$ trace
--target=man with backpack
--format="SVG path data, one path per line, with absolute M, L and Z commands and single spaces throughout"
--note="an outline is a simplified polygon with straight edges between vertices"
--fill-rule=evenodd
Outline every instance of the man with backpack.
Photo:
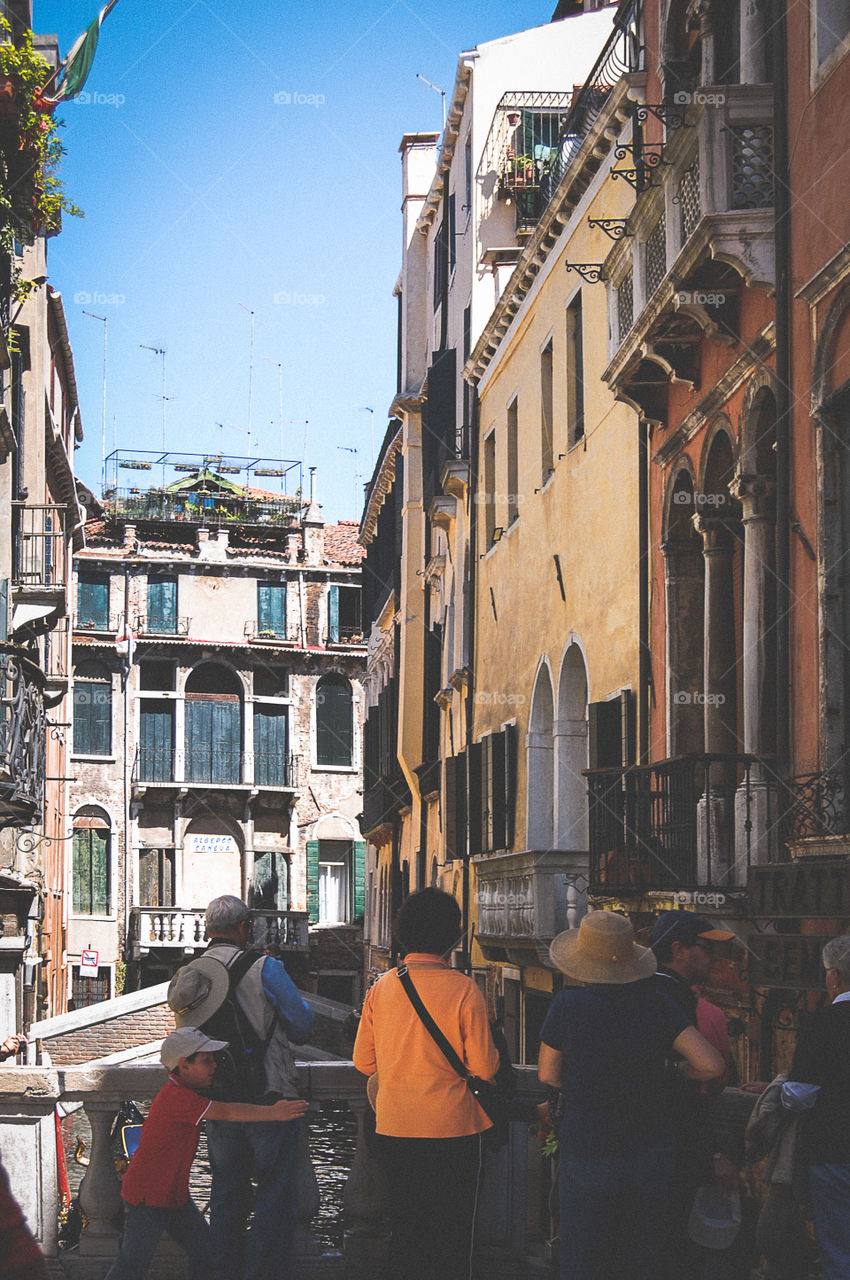
M 212 1094 L 217 1100 L 271 1105 L 279 1099 L 296 1099 L 295 1064 L 290 1042 L 304 1043 L 312 1033 L 314 1017 L 278 959 L 250 951 L 251 917 L 248 906 L 238 898 L 228 894 L 212 900 L 206 911 L 207 951 L 177 972 L 168 989 L 168 1000 L 178 1026 L 196 1026 L 215 1039 L 229 1042 L 213 1079 Z M 221 1274 L 232 1280 L 281 1280 L 286 1274 L 297 1213 L 297 1160 L 300 1120 L 280 1124 L 210 1121 L 207 1126 L 212 1178 L 210 1228 Z M 253 1202 L 254 1219 L 246 1244 L 245 1226 Z M 257 1183 L 252 1197 L 251 1176 Z

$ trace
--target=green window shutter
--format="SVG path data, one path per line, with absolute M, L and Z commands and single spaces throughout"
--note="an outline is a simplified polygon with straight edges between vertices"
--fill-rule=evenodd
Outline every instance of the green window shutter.
M 313 840 L 306 843 L 307 868 L 307 907 L 309 923 L 317 923 L 319 916 L 319 841 Z
M 109 583 L 107 578 L 97 575 L 81 574 L 78 579 L 77 602 L 78 623 L 83 627 L 104 630 L 108 629 L 108 609 Z
M 277 637 L 286 637 L 286 583 L 274 583 L 258 582 L 258 630 L 263 633 L 270 633 Z
M 148 628 L 151 633 L 174 634 L 176 630 L 177 596 L 177 584 L 175 579 L 151 579 L 148 584 Z
M 234 701 L 212 703 L 212 771 L 211 782 L 236 783 L 241 782 L 241 725 L 240 704 Z
M 9 580 L 3 577 L 0 581 L 0 642 L 6 643 L 8 637 L 8 611 L 9 589 Z
M 111 751 L 112 704 L 112 692 L 111 685 L 104 682 L 91 684 L 91 753 L 97 755 L 109 755 Z
M 75 830 L 73 836 L 73 874 L 72 901 L 74 913 L 91 914 L 91 872 L 89 830 Z
M 185 776 L 187 781 L 194 782 L 211 781 L 212 721 L 212 704 L 204 700 L 187 698 L 185 709 Z
M 346 680 L 324 679 L 319 682 L 316 703 L 317 765 L 322 766 L 350 767 L 352 760 L 352 704 L 351 689 Z
M 353 888 L 352 905 L 352 920 L 357 921 L 362 921 L 365 910 L 365 879 L 366 845 L 364 841 L 355 841 L 352 846 L 353 854 L 353 861 L 352 884 Z
M 254 716 L 254 781 L 256 785 L 271 786 L 282 786 L 287 784 L 288 738 L 287 708 L 255 705 Z
M 142 700 L 140 715 L 140 780 L 145 781 L 164 782 L 173 780 L 174 707 L 169 703 Z
M 257 605 L 258 613 L 258 630 L 261 632 L 267 632 L 272 630 L 271 619 L 270 584 L 263 582 L 258 582 L 258 601 Z
M 333 643 L 338 643 L 340 638 L 339 619 L 339 589 L 337 585 L 331 585 L 329 589 L 328 607 L 329 615 L 329 641 Z
M 75 682 L 73 690 L 73 749 L 75 754 L 91 755 L 91 711 L 92 685 L 88 683 Z
M 104 915 L 109 912 L 109 869 L 108 865 L 109 843 L 108 833 L 98 830 L 91 830 L 89 834 L 91 838 L 91 909 L 93 914 Z

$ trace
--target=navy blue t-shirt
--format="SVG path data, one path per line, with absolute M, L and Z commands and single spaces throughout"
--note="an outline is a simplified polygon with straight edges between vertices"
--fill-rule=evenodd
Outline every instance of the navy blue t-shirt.
M 669 1077 L 664 1067 L 674 1040 L 692 1023 L 671 999 L 654 989 L 650 980 L 620 985 L 600 985 L 562 991 L 555 997 L 546 1017 L 540 1036 L 542 1042 L 563 1054 L 562 1089 L 566 1099 L 566 1112 L 558 1134 L 562 1150 L 581 1157 L 628 1154 L 673 1136 Z

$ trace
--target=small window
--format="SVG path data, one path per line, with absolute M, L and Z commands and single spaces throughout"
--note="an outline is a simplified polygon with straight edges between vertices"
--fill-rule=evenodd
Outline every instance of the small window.
M 349 919 L 349 893 L 351 850 L 351 842 L 341 841 L 319 841 L 319 865 L 318 898 L 319 923 L 331 924 L 346 923 Z
M 111 829 L 107 815 L 101 810 L 93 806 L 87 806 L 74 817 L 73 842 L 72 907 L 75 914 L 106 916 L 110 909 L 110 871 Z
M 509 527 L 518 519 L 520 497 L 518 489 L 518 402 L 515 398 L 508 408 L 507 419 L 507 523 Z
M 112 701 L 112 686 L 111 675 L 106 667 L 94 661 L 80 663 L 75 669 L 73 687 L 73 751 L 75 755 L 106 756 L 111 755 Z
M 174 850 L 170 848 L 141 848 L 139 852 L 139 906 L 170 908 L 175 905 L 174 892 Z
M 361 588 L 356 586 L 332 584 L 329 589 L 329 642 L 334 643 L 358 641 L 362 638 L 361 608 Z
M 584 437 L 583 357 L 582 298 L 580 291 L 569 305 L 566 312 L 567 362 L 567 407 L 568 441 L 571 447 Z
M 79 965 L 72 965 L 72 990 L 69 999 L 69 1010 L 75 1010 L 88 1007 L 109 1000 L 109 968 L 103 965 L 98 968 L 97 975 L 81 974 Z
M 485 506 L 485 552 L 493 545 L 496 521 L 495 516 L 496 451 L 496 434 L 494 429 L 484 440 L 484 490 L 483 499 Z
M 84 630 L 109 631 L 109 579 L 107 575 L 80 571 L 77 582 L 77 612 L 76 627 Z
M 353 710 L 351 686 L 343 676 L 330 675 L 322 678 L 318 683 L 316 697 L 316 758 L 318 767 L 352 767 L 353 732 L 352 717 Z
M 554 469 L 553 428 L 553 343 L 551 338 L 541 353 L 540 377 L 541 383 L 541 484 L 546 484 Z
M 278 583 L 258 582 L 258 593 L 257 616 L 258 634 L 265 637 L 286 638 L 286 583 Z
M 147 632 L 153 634 L 177 634 L 177 582 L 175 578 L 158 578 L 149 580 L 147 595 Z

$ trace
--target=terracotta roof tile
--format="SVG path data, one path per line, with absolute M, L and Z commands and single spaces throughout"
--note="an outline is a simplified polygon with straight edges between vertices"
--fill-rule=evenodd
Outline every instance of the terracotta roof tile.
M 365 554 L 364 549 L 357 539 L 359 524 L 355 521 L 341 521 L 337 524 L 326 526 L 324 530 L 324 563 L 329 564 L 337 564 L 359 566 Z

